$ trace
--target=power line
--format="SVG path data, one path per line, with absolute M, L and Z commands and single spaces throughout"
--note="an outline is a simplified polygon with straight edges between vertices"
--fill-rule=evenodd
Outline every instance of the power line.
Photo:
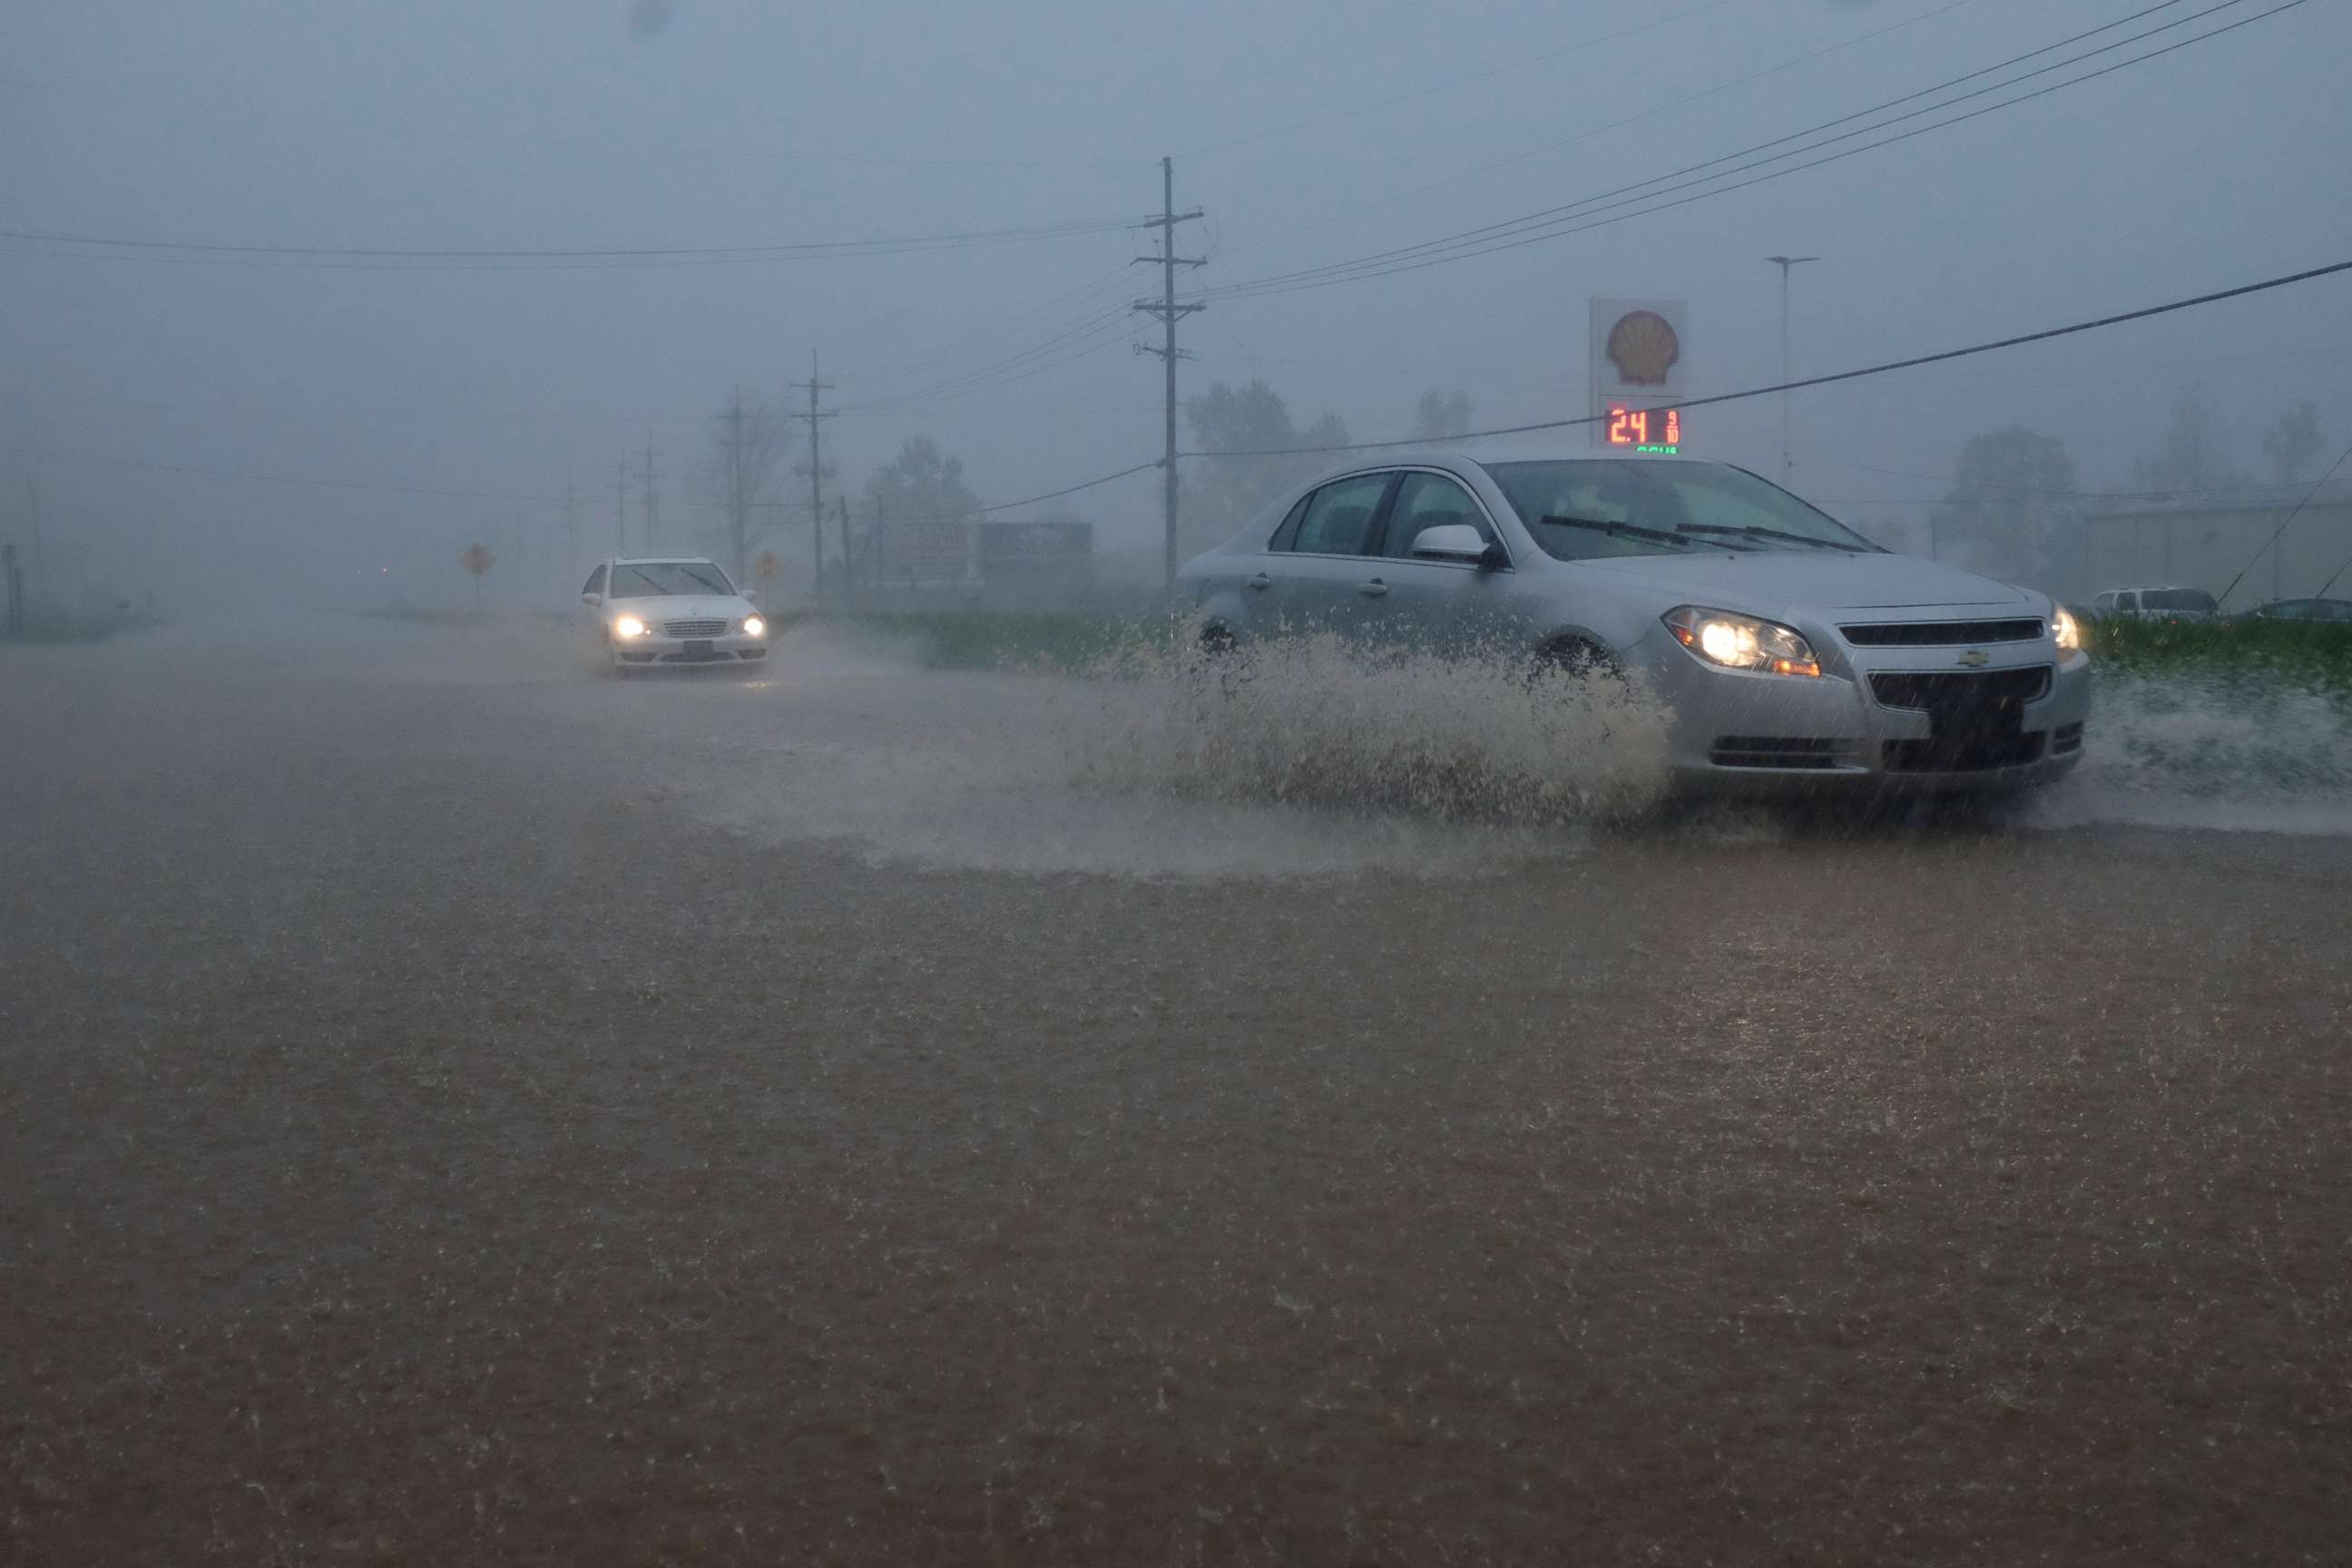
M 2352 270 L 2352 260 L 2346 260 L 2209 293 L 2011 337 L 1860 368 L 1683 401 L 1675 406 L 1689 409 L 1858 379 L 2064 337 L 2238 298 Z M 1179 456 L 1197 458 L 1234 458 L 1368 450 L 1442 444 L 1416 438 L 1311 447 L 1185 452 Z M 1590 416 L 1460 433 L 1447 440 L 1467 440 L 1582 426 L 1598 423 L 1607 416 Z
M 1029 506 L 1103 486 L 1162 466 L 1161 459 L 1155 458 L 1105 475 L 1060 489 L 1011 501 L 976 508 L 952 514 L 936 514 L 909 518 L 884 518 L 877 520 L 887 525 L 953 521 Z
M 305 487 L 381 493 L 561 505 L 562 497 L 523 493 L 380 483 L 266 473 L 168 463 L 13 444 L 5 450 L 21 456 L 91 465 Z
M 1832 55 L 1973 4 L 1979 0 L 1947 0 L 1932 9 L 1619 119 L 1398 193 L 1394 195 L 1345 209 L 1233 248 L 1235 255 L 1333 223 L 1370 212 L 1602 135 Z
M 1465 74 L 1382 99 L 1357 104 L 1274 129 L 1194 149 L 1183 154 L 1188 157 L 1202 156 L 1294 134 L 1323 125 L 1377 112 L 1404 102 L 1548 63 L 1557 59 L 1724 8 L 1729 0 L 1711 1 L 1596 37 L 1581 39 L 1541 53 L 1522 56 L 1500 66 Z
M 7 253 L 217 265 L 384 270 L 516 270 L 749 264 L 812 258 L 854 258 L 982 247 L 1128 231 L 1138 224 L 1123 217 L 996 230 L 740 246 L 497 248 L 274 245 L 141 238 L 14 229 L 0 230 L 0 238 L 18 243 Z M 75 248 L 28 249 L 25 247 L 67 247 Z
M 2257 550 L 2215 601 L 2216 605 L 2223 604 L 2263 554 L 2274 548 L 2288 527 L 2333 477 L 2338 468 L 2348 458 L 2352 458 L 2352 446 L 2347 446 L 2284 519 L 2263 546 Z M 2336 578 L 2332 576 L 2315 597 L 2324 595 L 2326 586 L 2332 585 Z
M 1950 89 L 1984 76 L 1994 74 L 2182 4 L 2184 0 L 2163 0 L 2140 11 L 1985 67 L 1790 133 L 1587 197 L 1465 230 L 1435 239 L 1375 252 L 1349 260 L 1272 275 L 1258 283 L 1280 282 L 1362 267 L 1387 260 L 1412 258 L 1489 237 L 1500 238 L 1540 224 L 1565 220 L 1613 196 L 1635 193 L 1817 135 Z M 2134 41 L 2124 39 L 2095 47 L 2080 58 Z
M 1204 298 L 1244 297 L 1287 292 L 1408 272 L 1550 240 L 1693 204 L 1941 130 L 2162 57 L 2295 8 L 2306 0 L 2292 0 L 2180 41 L 1958 115 L 1729 184 L 1715 182 L 1874 132 L 2010 88 L 2246 2 L 2231 0 L 2139 34 L 2095 47 L 2071 58 L 1867 126 L 1777 153 L 1768 151 L 2022 62 L 2180 2 L 2167 0 L 2167 4 L 1946 82 L 1780 138 L 1574 202 L 1428 241 L 1203 291 Z M 1699 186 L 1713 186 L 1668 202 L 1657 198 Z M 1578 222 L 1609 211 L 1619 216 Z

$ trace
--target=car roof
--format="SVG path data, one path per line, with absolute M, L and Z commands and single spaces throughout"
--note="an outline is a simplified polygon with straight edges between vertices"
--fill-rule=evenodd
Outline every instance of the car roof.
M 609 564 L 704 564 L 716 566 L 718 563 L 703 557 L 654 556 L 650 557 L 618 557 L 609 558 Z
M 1423 466 L 1455 469 L 1528 461 L 1592 461 L 1719 466 L 1730 466 L 1717 459 L 1688 455 L 1640 454 L 1618 449 L 1597 448 L 1556 441 L 1542 443 L 1483 443 L 1476 452 L 1440 442 L 1345 454 L 1328 454 L 1334 461 L 1318 472 L 1314 483 L 1341 475 L 1372 469 Z

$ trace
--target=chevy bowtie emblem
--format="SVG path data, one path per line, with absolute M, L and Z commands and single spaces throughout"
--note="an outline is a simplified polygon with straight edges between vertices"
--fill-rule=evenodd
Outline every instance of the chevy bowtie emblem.
M 1961 666 L 1972 668 L 1982 668 L 1990 662 L 1990 654 L 1980 649 L 1971 649 L 1960 655 L 1958 661 Z

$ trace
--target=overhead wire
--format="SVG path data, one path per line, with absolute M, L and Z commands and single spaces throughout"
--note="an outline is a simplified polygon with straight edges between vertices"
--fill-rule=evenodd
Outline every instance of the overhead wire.
M 1860 379 L 2062 338 L 2220 302 L 2352 271 L 2352 260 L 2344 260 L 2207 293 L 2021 334 L 1853 369 L 1679 401 L 1674 406 L 1685 410 Z M 1411 438 L 1307 447 L 1180 452 L 1180 458 L 1238 458 L 1369 450 L 1433 445 L 1425 439 Z M 1593 415 L 1460 433 L 1446 440 L 1468 440 L 1585 426 L 1601 422 L 1606 415 Z
M 1915 94 L 1776 140 L 1569 204 L 1431 241 L 1198 292 L 1192 299 L 1253 297 L 1365 280 L 1520 247 L 1686 205 L 1956 125 L 2176 52 L 2302 5 L 2307 0 L 2290 0 L 2185 39 L 1947 119 L 1723 185 L 1715 182 L 1885 129 L 2073 66 L 2247 1 L 2223 0 L 2221 4 L 2138 35 L 2098 46 L 2074 58 L 1878 123 L 1675 184 L 1668 183 L 1831 128 L 1922 95 Z M 1655 198 L 1696 186 L 1713 186 L 1668 202 Z M 1580 219 L 1630 206 L 1640 209 L 1587 222 Z M 1970 78 L 1958 78 L 1924 92 L 1941 90 Z

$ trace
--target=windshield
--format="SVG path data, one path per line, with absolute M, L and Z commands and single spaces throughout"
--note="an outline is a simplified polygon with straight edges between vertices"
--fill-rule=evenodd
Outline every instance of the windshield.
M 1486 464 L 1540 548 L 1556 559 L 1569 561 L 1607 556 L 1682 553 L 1693 548 L 1803 551 L 1875 551 L 1877 547 L 1787 491 L 1739 468 L 1714 463 L 1568 459 Z
M 733 595 L 736 591 L 718 566 L 705 562 L 662 562 L 615 564 L 613 571 L 609 598 L 617 599 L 680 595 Z
M 2144 610 L 2176 613 L 2211 614 L 2218 608 L 2217 602 L 2210 594 L 2196 589 L 2144 590 L 2141 595 L 2141 605 Z

